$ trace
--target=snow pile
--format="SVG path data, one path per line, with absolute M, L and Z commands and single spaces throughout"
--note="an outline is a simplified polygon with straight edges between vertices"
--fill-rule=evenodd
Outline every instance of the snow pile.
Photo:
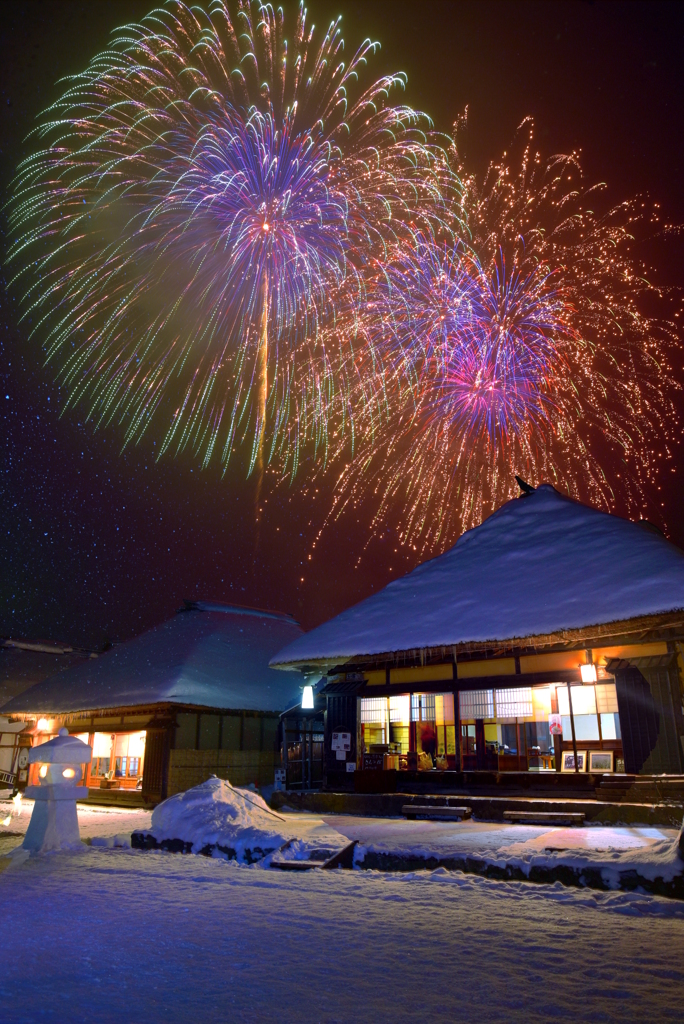
M 323 847 L 333 852 L 347 844 L 344 837 L 315 819 L 309 828 L 301 821 L 288 822 L 283 816 L 273 811 L 256 792 L 233 787 L 228 781 L 212 776 L 206 782 L 168 799 L 156 807 L 152 815 L 150 834 L 159 845 L 195 853 L 205 852 L 246 863 L 262 861 L 269 856 L 287 845 L 287 859 L 310 859 L 314 853 Z
M 270 808 L 257 793 L 238 789 L 225 780 L 213 776 L 204 783 L 171 797 L 157 806 L 152 814 L 151 833 L 158 843 L 168 840 L 181 840 L 192 847 L 192 852 L 198 853 L 207 848 L 215 848 L 231 857 L 250 863 L 276 850 L 296 835 L 284 825 L 284 819 Z
M 684 609 L 684 553 L 661 535 L 634 522 L 604 513 L 565 497 L 549 485 L 542 485 L 527 497 L 511 500 L 476 528 L 465 533 L 449 551 L 425 563 L 379 592 L 289 644 L 270 660 L 276 666 L 475 641 L 508 640 Z

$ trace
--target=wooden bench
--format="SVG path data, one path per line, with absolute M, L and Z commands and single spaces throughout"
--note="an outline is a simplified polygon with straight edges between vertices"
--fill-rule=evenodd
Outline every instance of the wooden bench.
M 403 805 L 401 813 L 409 820 L 414 820 L 419 817 L 432 819 L 459 820 L 470 818 L 472 814 L 471 808 L 450 806 L 409 804 Z
M 584 812 L 558 812 L 554 811 L 550 812 L 538 811 L 504 811 L 504 817 L 505 821 L 529 824 L 572 825 L 578 826 L 584 824 L 585 816 Z

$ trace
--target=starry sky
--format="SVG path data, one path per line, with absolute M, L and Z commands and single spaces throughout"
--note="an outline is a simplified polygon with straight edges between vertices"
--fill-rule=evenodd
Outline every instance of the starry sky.
M 6 292 L 2 275 L 0 298 L 0 419 L 3 435 L 0 487 L 0 636 L 54 639 L 91 649 L 126 639 L 172 615 L 184 598 L 220 600 L 290 611 L 309 629 L 415 566 L 416 554 L 401 550 L 390 530 L 367 546 L 369 525 L 363 511 L 328 529 L 312 548 L 330 505 L 314 488 L 280 489 L 268 496 L 257 535 L 254 519 L 254 484 L 236 473 L 224 479 L 183 459 L 157 462 L 151 441 L 123 452 L 116 428 L 96 433 L 76 410 L 59 417 L 65 399 L 42 363 L 41 351 L 17 322 L 17 296 Z M 647 190 L 672 222 L 684 224 L 681 168 L 684 162 L 684 19 L 678 4 L 585 2 L 527 3 L 365 2 L 310 0 L 309 18 L 322 26 L 340 12 L 347 44 L 358 44 L 367 34 L 383 44 L 372 71 L 405 70 L 408 74 L 407 102 L 430 113 L 438 129 L 447 130 L 468 103 L 473 167 L 481 168 L 502 152 L 524 115 L 535 115 L 537 143 L 545 154 L 580 148 L 588 179 L 607 181 L 614 201 Z M 5 194 L 36 114 L 59 95 L 58 78 L 81 70 L 116 26 L 145 15 L 153 0 L 36 0 L 24 3 L 5 1 L 0 12 L 0 184 Z M 668 474 L 649 498 L 651 519 L 684 547 L 682 473 Z M 682 285 L 683 241 L 674 239 L 656 258 L 659 282 Z

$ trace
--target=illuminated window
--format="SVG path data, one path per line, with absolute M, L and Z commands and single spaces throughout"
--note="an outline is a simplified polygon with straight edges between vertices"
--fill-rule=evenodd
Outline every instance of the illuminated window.
M 596 710 L 596 700 L 595 687 L 591 685 L 574 685 L 571 689 L 572 707 L 575 729 L 575 737 L 577 742 L 599 740 L 599 728 Z M 567 741 L 572 740 L 572 724 L 570 716 L 570 707 L 567 686 L 559 686 L 557 690 L 559 711 L 562 717 L 563 739 Z
M 494 710 L 493 690 L 481 690 L 479 691 L 460 691 L 459 696 L 460 719 L 464 720 L 481 719 L 492 719 L 495 717 Z
M 375 724 L 379 726 L 384 726 L 387 716 L 387 698 L 361 698 L 360 720 L 362 724 Z
M 106 776 L 110 769 L 110 757 L 93 757 L 91 764 L 91 777 L 96 777 L 101 778 Z
M 596 694 L 596 705 L 598 713 L 617 713 L 618 709 L 616 687 L 613 682 L 608 684 L 597 684 L 595 688 Z
M 512 689 L 496 689 L 495 696 L 496 718 L 501 719 L 510 719 L 529 718 L 533 716 L 532 690 L 530 686 Z
M 435 722 L 435 694 L 411 694 L 411 720 L 415 722 Z
M 401 695 L 399 696 L 391 696 L 389 699 L 389 717 L 390 723 L 399 725 L 408 726 L 410 719 L 410 695 Z

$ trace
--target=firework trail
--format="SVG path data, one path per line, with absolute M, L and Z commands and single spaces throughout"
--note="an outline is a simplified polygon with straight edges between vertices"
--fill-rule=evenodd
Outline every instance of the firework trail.
M 172 0 L 139 23 L 116 30 L 109 48 L 69 82 L 62 97 L 42 115 L 35 133 L 42 146 L 19 167 L 10 204 L 10 265 L 23 298 L 23 316 L 43 342 L 48 360 L 69 395 L 68 404 L 84 402 L 95 425 L 123 424 L 125 444 L 138 441 L 147 430 L 157 437 L 159 454 L 189 452 L 205 466 L 215 459 L 226 468 L 235 449 L 244 444 L 248 473 L 273 461 L 295 473 L 303 440 L 312 437 L 315 451 L 326 445 L 328 408 L 336 391 L 333 334 L 323 346 L 320 329 L 334 317 L 336 293 L 363 296 L 362 274 L 371 254 L 391 242 L 404 222 L 428 219 L 441 202 L 439 178 L 446 168 L 442 153 L 429 139 L 430 119 L 408 107 L 392 105 L 388 96 L 405 83 L 402 75 L 382 77 L 361 93 L 356 85 L 377 45 L 366 40 L 346 67 L 338 19 L 321 38 L 308 28 L 302 5 L 286 40 L 283 12 L 250 0 L 230 4 L 213 0 L 206 11 Z
M 332 518 L 351 508 L 373 509 L 373 531 L 396 525 L 402 543 L 422 552 L 441 549 L 516 492 L 515 472 L 534 483 L 550 481 L 571 495 L 609 509 L 648 515 L 645 492 L 663 458 L 668 458 L 676 424 L 671 358 L 680 341 L 674 322 L 645 315 L 643 300 L 666 299 L 647 279 L 647 269 L 634 258 L 634 232 L 661 231 L 657 210 L 639 199 L 624 203 L 602 215 L 595 212 L 600 189 L 585 187 L 577 153 L 544 161 L 533 149 L 532 121 L 528 119 L 520 128 L 511 152 L 490 166 L 482 179 L 468 174 L 459 148 L 466 122 L 456 123 L 450 158 L 463 187 L 454 204 L 451 233 L 414 234 L 410 244 L 399 245 L 378 280 L 374 301 L 359 315 L 367 341 L 354 388 L 375 393 L 376 401 L 358 403 L 375 414 L 358 433 L 355 452 L 342 442 L 336 465 L 338 473 Z

